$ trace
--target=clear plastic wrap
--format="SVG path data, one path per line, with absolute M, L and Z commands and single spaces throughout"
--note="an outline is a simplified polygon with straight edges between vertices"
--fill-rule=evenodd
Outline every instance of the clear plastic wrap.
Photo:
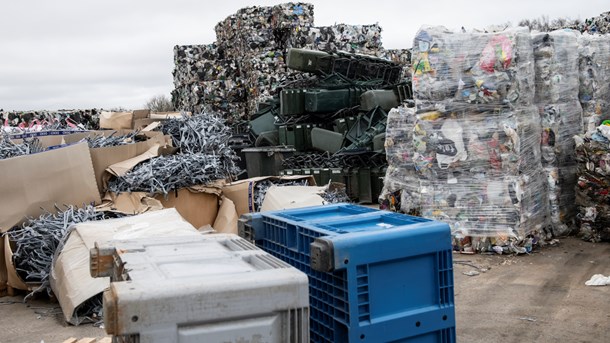
M 576 166 L 573 136 L 582 133 L 582 111 L 578 98 L 579 91 L 578 54 L 578 33 L 570 30 L 560 30 L 547 33 L 538 33 L 532 34 L 535 60 L 535 73 L 536 89 L 535 104 L 538 108 L 542 127 L 541 146 L 541 158 L 547 180 L 550 213 L 552 225 L 552 233 L 556 236 L 562 236 L 568 234 L 573 230 L 576 207 L 574 204 L 575 198 L 574 188 L 576 184 Z
M 518 28 L 492 34 L 465 33 L 453 33 L 442 27 L 423 27 L 416 35 L 412 54 L 413 72 L 413 89 L 416 102 L 450 102 L 455 106 L 460 104 L 497 107 L 498 105 L 511 107 L 531 104 L 534 96 L 534 60 L 530 34 L 526 28 Z
M 461 245 L 466 237 L 477 238 L 476 250 L 490 250 L 496 246 L 512 245 L 514 251 L 525 252 L 534 240 L 547 235 L 549 220 L 549 202 L 547 194 L 547 180 L 541 162 L 540 142 L 542 133 L 538 108 L 533 105 L 535 90 L 533 49 L 530 33 L 525 29 L 520 28 L 492 34 L 474 34 L 452 33 L 440 27 L 425 27 L 416 35 L 412 60 L 415 108 L 397 108 L 389 112 L 386 136 L 386 152 L 389 165 L 385 180 L 382 196 L 394 196 L 400 191 L 400 210 L 447 222 L 451 227 L 457 245 Z
M 579 55 L 579 77 L 580 83 L 579 96 L 583 111 L 583 122 L 585 132 L 594 132 L 596 128 L 602 121 L 610 117 L 610 35 L 596 35 L 582 34 L 578 40 L 579 45 L 578 49 Z

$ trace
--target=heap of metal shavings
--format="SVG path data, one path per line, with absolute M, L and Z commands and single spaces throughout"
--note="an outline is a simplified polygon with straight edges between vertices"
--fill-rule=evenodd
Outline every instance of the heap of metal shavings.
M 255 211 L 259 211 L 262 206 L 265 196 L 268 190 L 273 186 L 308 186 L 308 180 L 264 180 L 257 183 L 254 188 L 254 201 Z
M 55 253 L 61 247 L 71 225 L 87 221 L 108 219 L 103 212 L 96 212 L 94 207 L 90 205 L 84 208 L 77 208 L 70 205 L 63 211 L 57 206 L 58 214 L 46 212 L 37 218 L 31 218 L 20 226 L 15 227 L 7 233 L 10 239 L 15 245 L 13 260 L 17 272 L 22 279 L 28 282 L 41 283 L 40 287 L 33 291 L 30 295 L 45 289 L 50 293 L 49 276 Z
M 24 138 L 22 143 L 18 144 L 13 142 L 8 134 L 3 133 L 0 139 L 0 159 L 4 159 L 36 153 L 44 151 L 44 148 L 40 142 L 36 137 L 32 138 Z
M 346 192 L 345 191 L 345 186 L 341 189 L 327 190 L 321 194 L 320 195 L 326 203 L 332 204 L 337 203 L 346 203 L 350 202 L 350 200 Z
M 188 117 L 184 117 L 177 119 L 168 119 L 162 124 L 161 129 L 163 133 L 172 137 L 174 145 L 179 148 L 182 153 L 201 153 L 225 155 L 224 154 L 235 155 L 228 143 L 231 137 L 232 133 L 229 127 L 225 125 L 225 120 L 214 115 L 204 113 Z
M 124 175 L 110 181 L 108 187 L 110 191 L 115 193 L 140 191 L 150 193 L 167 195 L 170 191 L 196 185 L 203 185 L 219 179 L 233 178 L 239 171 L 234 161 L 235 155 L 223 154 L 180 154 L 153 158 L 140 164 Z
M 134 131 L 124 135 L 116 135 L 116 131 L 108 136 L 99 135 L 95 135 L 84 138 L 84 139 L 88 144 L 90 148 L 96 148 L 116 146 L 124 145 L 132 143 L 137 142 L 137 135 L 141 132 L 137 131 Z
M 79 325 L 85 323 L 94 323 L 94 326 L 97 326 L 103 323 L 103 297 L 101 292 L 92 297 L 87 300 L 75 308 L 73 315 L 69 322 L 73 325 Z

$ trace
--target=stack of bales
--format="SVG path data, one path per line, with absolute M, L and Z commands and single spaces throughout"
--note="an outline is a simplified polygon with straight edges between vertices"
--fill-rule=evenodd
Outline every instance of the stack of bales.
M 547 229 L 549 223 L 546 181 L 540 155 L 541 126 L 537 108 L 533 106 L 535 91 L 533 47 L 530 32 L 521 28 L 490 34 L 452 33 L 441 27 L 427 27 L 420 30 L 415 39 L 412 59 L 415 108 L 400 108 L 392 111 L 388 120 L 386 145 L 389 167 L 385 181 L 384 195 L 402 191 L 401 209 L 406 212 L 418 212 L 425 217 L 443 220 L 451 225 L 457 244 L 468 244 L 468 249 L 483 251 L 508 249 L 524 251 Z M 465 237 L 473 238 L 469 244 Z

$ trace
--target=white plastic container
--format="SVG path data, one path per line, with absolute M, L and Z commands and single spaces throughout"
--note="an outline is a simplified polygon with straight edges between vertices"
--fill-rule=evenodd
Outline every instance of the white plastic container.
M 112 280 L 109 289 L 104 292 L 104 319 L 106 331 L 114 336 L 114 342 L 139 342 L 143 343 L 162 342 L 309 342 L 309 321 L 308 280 L 306 275 L 297 269 L 259 249 L 239 236 L 227 234 L 217 234 L 192 237 L 172 237 L 117 241 L 96 245 L 91 251 L 91 272 L 93 276 L 111 276 Z

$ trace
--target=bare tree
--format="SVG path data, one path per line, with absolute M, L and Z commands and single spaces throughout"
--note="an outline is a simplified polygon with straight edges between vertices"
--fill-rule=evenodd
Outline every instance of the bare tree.
M 150 109 L 152 113 L 162 112 L 169 112 L 174 110 L 173 105 L 169 98 L 165 95 L 155 95 L 146 103 L 145 108 Z

